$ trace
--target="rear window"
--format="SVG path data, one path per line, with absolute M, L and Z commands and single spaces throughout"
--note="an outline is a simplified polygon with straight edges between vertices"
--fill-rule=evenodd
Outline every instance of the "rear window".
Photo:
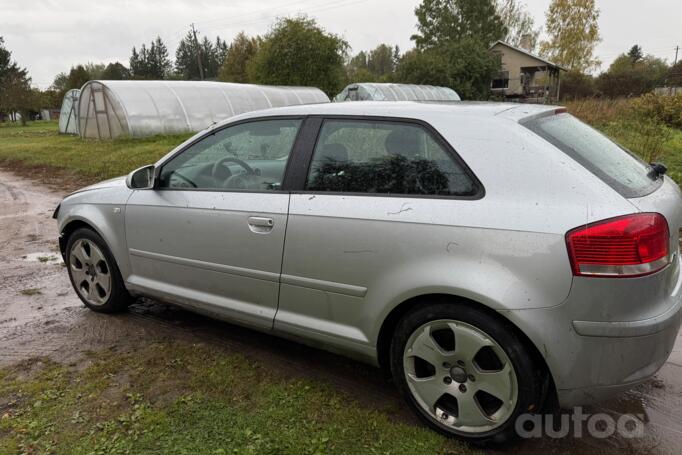
M 524 123 L 525 126 L 557 147 L 598 177 L 626 198 L 640 197 L 649 194 L 660 186 L 662 179 L 654 179 L 649 176 L 650 169 L 648 165 L 598 131 L 587 125 L 569 114 L 558 114 L 534 119 Z

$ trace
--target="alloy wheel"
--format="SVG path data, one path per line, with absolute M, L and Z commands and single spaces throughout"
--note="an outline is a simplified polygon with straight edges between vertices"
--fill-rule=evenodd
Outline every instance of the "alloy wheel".
M 111 293 L 112 284 L 111 269 L 104 255 L 98 246 L 93 242 L 87 239 L 81 239 L 74 242 L 69 254 L 69 268 L 74 285 L 77 291 L 89 304 L 98 306 L 106 303 Z
M 407 385 L 420 408 L 432 419 L 449 430 L 464 434 L 475 434 L 488 432 L 505 423 L 514 412 L 518 397 L 518 381 L 511 361 L 499 344 L 485 332 L 469 324 L 454 320 L 435 320 L 422 325 L 411 335 L 406 344 L 403 356 L 403 364 Z

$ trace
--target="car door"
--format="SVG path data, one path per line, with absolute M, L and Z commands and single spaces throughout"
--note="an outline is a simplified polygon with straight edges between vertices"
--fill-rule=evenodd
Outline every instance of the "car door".
M 337 118 L 324 118 L 313 150 L 306 152 L 312 157 L 301 193 L 292 193 L 283 262 L 279 307 L 275 320 L 275 329 L 293 333 L 364 354 L 371 350 L 372 337 L 395 288 L 407 287 L 421 273 L 434 274 L 421 265 L 440 262 L 451 269 L 457 241 L 464 243 L 469 231 L 452 227 L 462 224 L 456 213 L 482 196 L 482 186 L 448 144 L 427 125 L 414 121 L 373 118 Z
M 240 122 L 218 129 L 196 141 L 161 165 L 154 190 L 136 190 L 129 199 L 126 209 L 126 237 L 132 271 L 128 285 L 145 293 L 254 326 L 271 327 L 277 305 L 289 196 L 282 188 L 289 157 L 302 122 L 301 118 L 270 118 Z

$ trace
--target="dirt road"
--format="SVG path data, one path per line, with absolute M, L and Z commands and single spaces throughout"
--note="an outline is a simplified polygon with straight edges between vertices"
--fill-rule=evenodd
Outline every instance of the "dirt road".
M 238 351 L 284 375 L 312 377 L 339 387 L 358 399 L 396 418 L 418 424 L 409 411 L 395 411 L 396 407 L 386 405 L 401 400 L 391 383 L 378 370 L 341 357 L 238 327 L 192 314 L 157 302 L 141 301 L 135 304 L 128 313 L 114 316 L 101 315 L 86 310 L 73 292 L 57 249 L 55 221 L 50 216 L 63 194 L 0 169 L 0 367 L 37 356 L 48 356 L 59 362 L 76 363 L 83 352 L 107 348 L 119 348 L 169 338 L 208 343 L 229 351 Z M 621 452 L 678 454 L 682 443 L 682 335 L 679 335 L 675 350 L 666 365 L 652 380 L 618 399 L 583 411 L 587 413 L 607 413 L 615 419 L 625 413 L 639 415 L 645 422 L 643 437 L 631 439 L 613 436 L 606 439 L 582 438 L 543 439 L 523 441 L 510 448 L 510 452 L 533 453 Z

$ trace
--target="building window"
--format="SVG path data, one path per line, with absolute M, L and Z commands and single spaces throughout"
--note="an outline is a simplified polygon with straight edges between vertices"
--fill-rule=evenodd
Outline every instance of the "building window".
M 492 89 L 507 89 L 509 86 L 509 71 L 501 71 L 497 76 L 492 82 Z

